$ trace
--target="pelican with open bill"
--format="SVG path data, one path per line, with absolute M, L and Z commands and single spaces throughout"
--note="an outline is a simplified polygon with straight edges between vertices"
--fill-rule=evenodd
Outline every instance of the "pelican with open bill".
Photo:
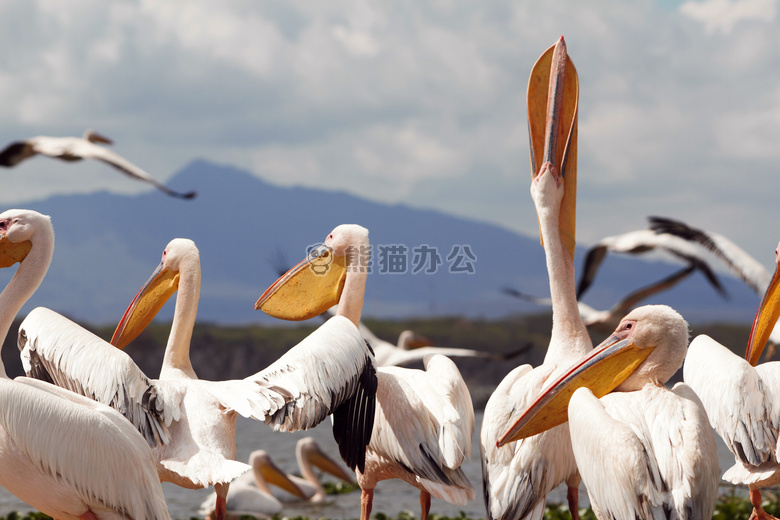
M 561 234 L 567 249 L 573 258 L 576 240 L 575 233 L 576 213 L 577 157 L 577 122 L 579 83 L 576 68 L 567 53 L 565 42 L 562 35 L 557 42 L 541 55 L 533 67 L 529 79 L 527 94 L 528 125 L 530 146 L 530 156 L 532 177 L 536 177 L 543 168 L 554 168 L 564 180 L 565 192 L 561 208 L 560 226 Z
M 538 434 L 567 421 L 568 404 L 574 391 L 584 386 L 590 389 L 598 399 L 616 388 L 635 371 L 655 348 L 651 346 L 640 348 L 633 343 L 632 329 L 618 330 L 543 390 L 509 430 L 497 442 L 497 446 L 501 447 L 509 443 Z

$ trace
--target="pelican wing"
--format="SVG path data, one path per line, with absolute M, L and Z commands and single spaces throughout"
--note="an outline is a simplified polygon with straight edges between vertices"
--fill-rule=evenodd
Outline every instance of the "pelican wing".
M 72 147 L 71 152 L 81 157 L 99 160 L 113 167 L 132 178 L 148 183 L 167 194 L 175 197 L 188 199 L 195 197 L 196 192 L 181 193 L 170 189 L 164 184 L 158 181 L 148 173 L 134 164 L 107 148 L 92 143 L 86 140 L 80 139 L 78 143 Z
M 75 494 L 88 503 L 99 501 L 136 519 L 169 519 L 155 463 L 151 451 L 142 438 L 124 418 L 111 408 L 83 397 L 37 382 L 31 382 L 23 377 L 12 381 L 0 380 L 0 401 L 15 404 L 0 408 L 0 423 L 19 450 L 37 466 L 43 474 L 69 484 Z
M 24 160 L 35 155 L 32 145 L 26 141 L 18 141 L 11 143 L 0 152 L 0 166 L 8 167 L 12 167 Z
M 152 447 L 167 443 L 169 439 L 167 428 L 173 421 L 179 419 L 183 391 L 174 385 L 162 386 L 147 378 L 127 354 L 55 312 L 40 306 L 30 312 L 20 326 L 18 340 L 23 367 L 27 375 L 66 389 L 114 408 L 127 418 L 138 430 Z
M 761 294 L 769 284 L 772 275 L 756 260 L 733 242 L 724 236 L 719 234 L 694 228 L 680 221 L 661 217 L 649 217 L 651 228 L 658 232 L 671 234 L 693 243 L 697 243 L 701 245 L 729 266 L 731 270 L 756 292 Z
M 426 357 L 437 354 L 449 357 L 470 358 L 497 359 L 497 354 L 470 349 L 439 347 L 422 347 L 411 350 L 403 350 L 392 345 L 392 352 L 387 352 L 382 361 L 377 353 L 377 364 L 381 366 L 405 366 L 417 362 L 423 361 Z
M 569 405 L 569 424 L 572 446 L 580 473 L 588 490 L 592 505 L 597 516 L 607 518 L 668 518 L 671 511 L 676 511 L 678 518 L 711 518 L 717 491 L 719 470 L 715 439 L 700 401 L 687 386 L 682 385 L 671 392 L 664 388 L 648 384 L 641 391 L 612 393 L 598 400 L 587 387 L 576 391 Z
M 780 431 L 780 418 L 773 410 L 773 402 L 777 399 L 769 390 L 758 369 L 754 368 L 745 360 L 707 336 L 699 335 L 690 344 L 683 368 L 683 379 L 701 399 L 712 426 L 741 464 L 756 466 L 766 462 L 777 462 L 776 448 Z M 776 363 L 764 363 L 762 367 L 772 365 Z
M 484 496 L 488 519 L 513 518 L 542 518 L 546 496 L 570 475 L 577 471 L 570 445 L 568 428 L 566 424 L 555 427 L 543 433 L 497 448 L 496 442 L 506 430 L 506 424 L 515 421 L 538 395 L 556 367 L 544 365 L 534 368 L 529 365 L 521 365 L 509 373 L 496 388 L 485 407 L 480 437 Z
M 383 459 L 393 461 L 416 476 L 420 484 L 434 496 L 461 505 L 474 496 L 474 489 L 459 466 L 448 467 L 447 456 L 439 439 L 440 433 L 453 437 L 443 442 L 445 450 L 451 449 L 446 446 L 457 441 L 459 435 L 453 435 L 452 426 L 441 422 L 437 415 L 447 414 L 449 423 L 457 412 L 453 409 L 448 413 L 441 409 L 434 411 L 436 407 L 445 407 L 445 400 L 436 395 L 436 384 L 423 371 L 396 367 L 379 367 L 378 371 L 377 416 L 369 449 Z M 463 452 L 466 446 L 460 446 L 459 450 Z M 468 426 L 469 418 L 464 419 Z
M 365 457 L 365 447 L 369 442 L 373 425 L 376 388 L 376 370 L 372 352 L 353 323 L 343 316 L 334 316 L 267 368 L 245 379 L 257 384 L 258 391 L 265 394 L 274 393 L 284 396 L 285 401 L 283 406 L 267 410 L 264 421 L 276 430 L 287 431 L 303 430 L 316 426 L 329 415 L 333 414 L 334 434 L 343 458 L 352 470 L 357 466 L 362 470 Z

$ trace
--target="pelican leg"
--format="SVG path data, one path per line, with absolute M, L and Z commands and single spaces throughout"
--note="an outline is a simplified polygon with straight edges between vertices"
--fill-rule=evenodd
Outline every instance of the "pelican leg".
M 567 486 L 567 500 L 571 515 L 573 520 L 579 520 L 578 507 L 578 487 Z
M 97 520 L 96 516 L 92 511 L 88 509 L 86 512 L 81 515 L 78 517 L 82 520 Z
M 361 520 L 369 520 L 372 508 L 373 496 L 374 492 L 373 488 L 371 489 L 362 489 L 361 496 Z
M 214 487 L 216 495 L 216 502 L 214 514 L 214 520 L 225 520 L 226 514 L 226 497 L 228 493 L 229 487 L 229 483 L 215 483 Z
M 420 497 L 421 515 L 420 520 L 427 520 L 428 518 L 431 502 L 431 495 L 426 491 L 420 491 Z
M 748 520 L 778 520 L 777 518 L 766 513 L 761 504 L 762 500 L 760 492 L 758 489 L 750 489 L 750 499 L 751 503 L 754 507 L 753 511 L 750 516 Z

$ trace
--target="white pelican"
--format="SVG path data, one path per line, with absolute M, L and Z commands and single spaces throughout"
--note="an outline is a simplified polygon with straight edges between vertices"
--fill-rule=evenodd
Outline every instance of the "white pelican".
M 680 368 L 685 357 L 688 340 L 688 324 L 676 311 L 664 305 L 650 305 L 634 309 L 622 320 L 612 336 L 550 383 L 523 415 L 501 438 L 502 444 L 531 435 L 567 420 L 576 461 L 596 516 L 601 519 L 625 520 L 665 518 L 711 519 L 717 498 L 719 466 L 715 439 L 702 403 L 690 387 L 679 382 L 671 391 L 662 385 Z
M 242 380 L 208 381 L 198 379 L 191 364 L 189 353 L 191 334 L 196 318 L 200 287 L 200 262 L 197 248 L 191 240 L 173 239 L 164 250 L 161 263 L 133 301 L 118 326 L 111 342 L 121 348 L 138 335 L 170 296 L 178 290 L 174 317 L 159 378 L 153 381 L 145 376 L 128 355 L 49 309 L 37 308 L 21 323 L 19 332 L 23 363 L 28 374 L 70 389 L 116 408 L 137 426 L 153 448 L 161 479 L 193 490 L 214 484 L 217 495 L 217 518 L 223 517 L 229 482 L 248 469 L 246 464 L 235 461 L 235 425 L 238 414 L 264 421 L 276 430 L 291 431 L 312 428 L 333 412 L 336 417 L 333 433 L 340 432 L 339 443 L 342 455 L 350 466 L 362 465 L 373 418 L 373 388 L 375 384 L 373 357 L 357 329 L 348 319 L 337 317 L 327 322 L 267 368 Z M 352 414 L 349 406 L 357 406 L 357 413 Z
M 362 490 L 361 503 L 361 520 L 368 520 L 372 507 L 373 491 L 378 481 L 397 477 L 420 489 L 421 520 L 425 520 L 429 513 L 431 496 L 462 505 L 475 496 L 474 489 L 460 467 L 471 451 L 471 441 L 474 425 L 474 412 L 469 392 L 455 364 L 445 356 L 433 355 L 424 359 L 426 371 L 396 367 L 378 367 L 377 372 L 376 414 L 371 440 L 367 448 L 365 468 L 358 468 L 357 479 Z M 362 250 L 369 247 L 368 230 L 357 225 L 342 225 L 332 231 L 322 246 L 282 277 L 258 300 L 256 307 L 273 316 L 288 319 L 306 319 L 318 315 L 338 300 L 338 313 L 348 317 L 356 325 L 360 323 L 367 273 L 364 266 L 347 264 L 349 251 Z M 346 274 L 342 277 L 338 270 L 346 268 Z M 323 264 L 330 266 L 322 273 Z
M 178 198 L 191 199 L 196 196 L 196 192 L 192 191 L 184 193 L 174 191 L 158 181 L 145 171 L 110 150 L 94 143 L 100 143 L 112 144 L 111 140 L 91 130 L 86 130 L 83 137 L 57 137 L 39 136 L 20 141 L 13 142 L 0 152 L 0 166 L 12 167 L 30 157 L 40 154 L 70 162 L 86 159 L 95 159 L 103 162 L 113 167 L 132 178 L 151 184 L 168 195 Z
M 622 318 L 640 302 L 658 293 L 671 288 L 694 272 L 695 266 L 691 265 L 675 272 L 663 279 L 634 291 L 624 297 L 607 310 L 598 310 L 583 302 L 578 301 L 578 309 L 583 322 L 588 329 L 600 333 L 607 334 L 616 328 Z M 515 297 L 542 306 L 551 306 L 551 299 L 537 297 L 523 293 L 507 286 L 502 292 Z
M 226 499 L 226 518 L 238 518 L 245 515 L 263 518 L 269 518 L 281 512 L 283 508 L 281 501 L 273 496 L 269 484 L 276 485 L 287 491 L 305 499 L 305 494 L 291 478 L 276 465 L 265 450 L 256 450 L 251 453 L 248 461 L 251 469 L 237 478 L 231 483 Z M 215 518 L 215 511 L 217 499 L 216 493 L 211 493 L 201 505 L 201 513 L 209 519 Z
M 777 446 L 780 435 L 780 407 L 776 404 L 780 398 L 780 362 L 767 362 L 757 365 L 763 350 L 780 313 L 780 244 L 776 252 L 777 269 L 757 310 L 744 359 L 706 335 L 699 335 L 691 343 L 683 371 L 684 380 L 702 400 L 712 425 L 735 456 L 735 465 L 724 473 L 723 479 L 736 484 L 748 485 L 750 492 L 750 498 L 754 508 L 751 518 L 773 518 L 764 511 L 761 505 L 760 488 L 780 484 L 780 451 Z
M 303 492 L 303 499 L 310 504 L 323 504 L 326 500 L 326 493 L 320 480 L 314 470 L 315 467 L 326 473 L 336 477 L 345 482 L 354 485 L 355 481 L 353 474 L 328 455 L 312 437 L 304 437 L 296 443 L 296 458 L 301 476 L 287 475 Z
M 685 239 L 655 226 L 654 220 L 658 217 L 650 217 L 651 229 L 644 229 L 604 238 L 588 249 L 583 265 L 583 270 L 577 288 L 577 298 L 581 298 L 594 281 L 598 270 L 606 256 L 609 252 L 634 255 L 646 253 L 650 251 L 664 251 L 701 271 L 708 281 L 723 297 L 727 297 L 727 293 L 710 267 L 695 246 Z
M 23 377 L 10 381 L 0 361 L 0 484 L 26 503 L 55 518 L 64 520 L 111 519 L 169 519 L 153 456 L 142 436 L 115 410 L 52 385 Z M 54 234 L 49 217 L 27 210 L 10 210 L 0 214 L 0 267 L 9 267 L 20 261 L 17 272 L 0 295 L 0 337 L 5 338 L 16 314 L 41 283 L 50 264 L 54 245 Z
M 573 219 L 563 219 L 566 214 L 573 215 L 576 190 L 576 136 L 566 139 L 566 132 L 576 133 L 577 76 L 573 65 L 566 55 L 563 37 L 537 61 L 529 81 L 528 114 L 545 113 L 543 104 L 547 98 L 548 76 L 551 90 L 548 99 L 560 101 L 553 87 L 559 85 L 563 91 L 563 113 L 559 115 L 552 110 L 547 115 L 545 135 L 539 136 L 538 123 L 531 125 L 533 179 L 530 190 L 537 211 L 550 281 L 550 293 L 552 297 L 553 325 L 549 347 L 542 365 L 533 369 L 530 365 L 519 366 L 507 375 L 492 394 L 485 407 L 480 438 L 482 462 L 483 490 L 488 520 L 542 519 L 547 494 L 564 481 L 568 487 L 568 502 L 573 517 L 577 518 L 578 487 L 580 480 L 570 443 L 568 427 L 564 425 L 506 447 L 497 448 L 497 441 L 503 433 L 507 419 L 514 417 L 530 403 L 550 377 L 554 377 L 592 349 L 590 337 L 580 317 L 575 292 L 573 256 L 574 235 Z M 563 130 L 563 137 L 558 140 L 569 144 L 565 151 L 555 150 L 553 137 Z M 554 71 L 565 72 L 564 82 L 556 81 Z M 542 139 L 546 142 L 544 157 L 539 143 Z

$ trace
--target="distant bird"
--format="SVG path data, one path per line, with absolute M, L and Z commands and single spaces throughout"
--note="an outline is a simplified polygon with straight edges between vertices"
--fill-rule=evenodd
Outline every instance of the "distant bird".
M 174 239 L 165 247 L 160 264 L 133 300 L 111 339 L 116 348 L 51 310 L 43 308 L 34 309 L 20 325 L 19 333 L 22 361 L 27 374 L 73 390 L 117 408 L 145 435 L 156 457 L 161 479 L 192 490 L 214 485 L 217 495 L 217 518 L 221 520 L 230 481 L 248 469 L 247 465 L 235 460 L 235 426 L 238 414 L 264 421 L 276 430 L 295 431 L 314 427 L 331 414 L 335 414 L 334 430 L 343 432 L 339 445 L 348 464 L 363 466 L 368 439 L 364 432 L 370 430 L 374 417 L 373 405 L 376 380 L 373 357 L 357 329 L 349 320 L 339 316 L 327 322 L 265 369 L 240 380 L 210 381 L 198 379 L 190 361 L 190 343 L 197 314 L 201 277 L 199 251 L 192 240 Z M 140 333 L 174 292 L 178 292 L 171 330 L 158 379 L 150 380 L 122 349 Z
M 370 519 L 374 489 L 379 481 L 394 478 L 401 479 L 420 490 L 421 520 L 428 518 L 431 496 L 461 505 L 474 498 L 476 492 L 460 466 L 471 451 L 471 440 L 474 427 L 474 413 L 470 394 L 455 364 L 446 356 L 432 355 L 424 359 L 426 371 L 396 367 L 377 367 L 377 403 L 374 425 L 366 452 L 365 468 L 358 468 L 357 480 L 362 489 L 361 504 L 361 520 Z M 360 265 L 348 265 L 348 251 L 369 248 L 368 230 L 356 225 L 340 225 L 332 231 L 321 246 L 280 278 L 256 303 L 256 307 L 273 316 L 285 319 L 307 319 L 317 316 L 338 301 L 337 317 L 346 316 L 356 325 L 360 324 L 367 273 Z
M 604 238 L 588 249 L 577 289 L 577 299 L 581 299 L 595 279 L 598 269 L 608 253 L 618 253 L 634 255 L 646 253 L 650 251 L 664 251 L 701 271 L 710 283 L 724 298 L 728 297 L 726 290 L 721 285 L 719 280 L 696 247 L 687 240 L 658 228 L 644 229 Z M 650 217 L 652 227 L 654 217 Z
M 640 302 L 660 292 L 670 289 L 678 283 L 692 274 L 696 268 L 690 265 L 653 284 L 648 285 L 630 293 L 616 303 L 609 310 L 598 310 L 582 302 L 578 301 L 579 312 L 585 326 L 596 332 L 607 334 L 616 328 L 622 318 Z M 516 298 L 542 306 L 551 306 L 551 299 L 532 296 L 521 292 L 509 287 L 505 287 L 501 291 Z
M 772 274 L 760 263 L 749 254 L 728 238 L 720 234 L 695 228 L 688 225 L 681 221 L 660 217 L 649 217 L 651 224 L 651 228 L 658 232 L 676 236 L 698 245 L 726 264 L 731 271 L 761 297 L 766 291 L 772 278 Z M 768 340 L 773 344 L 768 351 L 767 357 L 773 357 L 768 353 L 774 351 L 774 346 L 780 343 L 780 326 L 776 326 L 772 331 Z
M 577 76 L 562 38 L 542 55 L 532 70 L 528 91 L 529 126 L 532 113 L 542 118 L 541 130 L 531 131 L 533 151 L 531 193 L 538 217 L 546 261 L 552 298 L 553 324 L 549 346 L 543 363 L 535 368 L 526 364 L 515 368 L 498 385 L 485 406 L 480 437 L 484 501 L 488 520 L 542 519 L 548 493 L 562 483 L 568 485 L 567 500 L 573 518 L 578 518 L 578 487 L 580 479 L 570 441 L 568 426 L 563 425 L 518 442 L 503 438 L 507 423 L 533 401 L 549 379 L 557 376 L 592 349 L 590 337 L 580 317 L 576 297 L 572 246 L 574 222 L 564 217 L 573 212 L 576 199 L 576 138 Z M 560 103 L 560 113 L 553 108 Z
M 684 382 L 692 387 L 704 404 L 712 426 L 735 457 L 735 465 L 724 473 L 723 480 L 739 485 L 747 485 L 754 510 L 750 518 L 765 519 L 775 518 L 763 511 L 760 489 L 780 484 L 780 454 L 778 447 L 780 431 L 780 366 L 777 362 L 758 363 L 767 342 L 774 331 L 780 311 L 780 243 L 776 251 L 776 268 L 757 311 L 747 345 L 745 357 L 741 357 L 706 335 L 699 335 L 691 342 L 683 370 Z
M 256 450 L 251 453 L 248 461 L 251 469 L 232 481 L 226 499 L 226 518 L 238 518 L 245 515 L 263 518 L 269 518 L 281 512 L 283 508 L 281 501 L 273 496 L 269 483 L 277 486 L 301 498 L 305 498 L 304 492 L 290 478 L 284 471 L 280 469 L 265 450 Z M 217 501 L 217 493 L 211 493 L 201 505 L 200 513 L 210 520 L 214 520 Z
M 684 362 L 688 340 L 688 324 L 677 312 L 665 305 L 648 305 L 632 310 L 620 323 L 612 335 L 557 378 L 547 382 L 546 387 L 505 435 L 515 438 L 523 438 L 567 421 L 576 462 L 596 516 L 601 519 L 710 519 L 718 496 L 719 464 L 717 444 L 704 406 L 692 387 L 680 382 L 670 390 L 663 386 Z
M 63 519 L 103 519 L 132 518 L 136 520 L 170 520 L 152 453 L 143 438 L 123 416 L 111 408 L 45 382 L 23 377 L 10 380 L 0 362 L 0 485 L 33 507 L 54 518 Z M 14 317 L 40 284 L 49 268 L 54 246 L 54 232 L 49 217 L 29 210 L 10 210 L 0 214 L 0 267 L 10 267 L 19 261 L 18 270 L 0 295 L 0 339 L 5 339 Z
M 86 130 L 83 137 L 55 137 L 39 136 L 20 141 L 13 142 L 0 152 L 0 166 L 12 167 L 30 157 L 40 154 L 70 162 L 86 159 L 96 159 L 108 164 L 125 174 L 135 179 L 152 184 L 156 188 L 173 197 L 185 199 L 192 199 L 198 194 L 194 191 L 183 193 L 172 190 L 155 179 L 148 173 L 106 148 L 95 144 L 100 143 L 112 144 L 111 140 L 91 130 Z

